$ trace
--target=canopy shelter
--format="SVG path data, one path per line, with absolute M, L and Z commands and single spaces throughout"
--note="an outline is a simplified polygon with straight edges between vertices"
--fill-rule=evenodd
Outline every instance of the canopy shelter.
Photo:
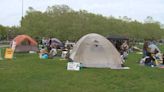
M 106 38 L 109 40 L 129 40 L 129 38 L 124 36 L 115 35 L 111 35 Z
M 129 44 L 129 38 L 124 36 L 115 35 L 111 35 L 105 38 L 109 39 L 108 40 L 112 42 L 112 43 L 120 53 L 121 50 L 121 45 L 125 42 L 123 41 L 127 41 Z

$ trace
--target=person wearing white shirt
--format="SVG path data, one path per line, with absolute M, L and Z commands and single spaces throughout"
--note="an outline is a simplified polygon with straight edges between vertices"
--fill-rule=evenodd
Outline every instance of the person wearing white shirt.
M 57 50 L 55 46 L 53 46 L 49 53 L 49 57 L 52 58 L 54 58 L 57 54 Z
M 148 51 L 151 53 L 155 53 L 155 49 L 156 50 L 159 52 L 160 52 L 159 48 L 154 44 L 152 43 L 147 47 L 151 50 Z
M 16 41 L 14 39 L 12 42 L 12 47 L 11 47 L 14 53 L 16 46 Z

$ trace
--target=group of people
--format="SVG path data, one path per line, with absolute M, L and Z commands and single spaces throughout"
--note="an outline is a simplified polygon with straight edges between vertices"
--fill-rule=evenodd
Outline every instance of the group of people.
M 73 47 L 72 43 L 71 45 L 69 44 L 65 44 L 64 47 L 58 48 L 57 45 L 52 43 L 51 39 L 47 38 L 43 40 L 42 41 L 42 45 L 40 50 L 39 57 L 45 59 L 49 58 L 53 58 L 57 56 L 59 50 L 60 52 L 61 50 L 61 57 L 64 59 L 68 59 L 71 51 Z
M 46 38 L 48 39 L 43 39 L 42 42 L 41 48 L 39 53 L 39 57 L 43 59 L 52 58 L 54 58 L 57 54 L 57 46 L 53 44 L 51 44 L 51 39 Z
M 47 48 L 43 46 L 40 50 L 39 55 L 40 58 L 44 59 L 53 58 L 57 55 L 57 51 L 56 46 L 52 46 L 50 50 L 49 49 L 49 52 Z
M 163 60 L 164 56 L 164 55 L 162 55 L 160 50 L 153 42 L 149 41 L 145 41 L 144 45 L 143 46 L 143 58 L 141 59 L 140 64 L 142 64 L 147 65 L 152 67 L 157 66 L 161 64 L 164 64 L 164 60 L 163 62 L 164 58 Z
M 164 64 L 164 54 L 162 55 L 160 50 L 154 43 L 149 41 L 145 41 L 145 42 L 143 46 L 143 58 L 141 59 L 140 64 L 148 65 L 149 66 L 156 66 L 160 64 Z M 50 58 L 54 58 L 57 54 L 57 49 L 56 45 L 52 44 L 51 44 L 50 40 L 45 40 L 43 43 L 42 48 L 40 50 L 40 55 L 39 53 L 40 58 L 44 58 L 45 59 Z M 121 44 L 120 48 L 119 52 L 120 52 L 122 60 L 124 61 L 127 58 L 128 54 L 129 47 L 127 42 L 126 40 Z M 71 47 L 67 46 L 69 47 L 65 46 L 66 47 L 62 49 L 61 57 L 66 59 L 67 58 L 69 57 L 69 53 L 71 52 Z

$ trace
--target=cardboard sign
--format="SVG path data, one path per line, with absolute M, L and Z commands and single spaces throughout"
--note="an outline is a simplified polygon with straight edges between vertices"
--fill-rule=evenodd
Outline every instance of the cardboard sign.
M 6 48 L 5 54 L 5 58 L 8 59 L 12 59 L 13 57 L 13 50 L 10 48 Z
M 68 62 L 67 65 L 67 70 L 72 70 L 79 71 L 80 69 L 80 63 L 74 62 Z

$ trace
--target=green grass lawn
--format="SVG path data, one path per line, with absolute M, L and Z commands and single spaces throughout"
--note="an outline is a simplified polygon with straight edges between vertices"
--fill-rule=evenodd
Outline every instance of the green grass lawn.
M 140 66 L 137 62 L 140 58 L 141 56 L 134 53 L 131 53 L 125 65 L 130 67 L 130 69 L 128 70 L 119 70 L 103 69 L 87 68 L 83 68 L 79 71 L 67 71 L 66 68 L 67 61 L 61 61 L 58 59 L 49 59 L 45 60 L 41 59 L 38 58 L 38 55 L 34 54 L 16 54 L 16 59 L 10 60 L 6 60 L 0 61 L 0 92 L 164 92 L 164 69 L 155 68 Z

